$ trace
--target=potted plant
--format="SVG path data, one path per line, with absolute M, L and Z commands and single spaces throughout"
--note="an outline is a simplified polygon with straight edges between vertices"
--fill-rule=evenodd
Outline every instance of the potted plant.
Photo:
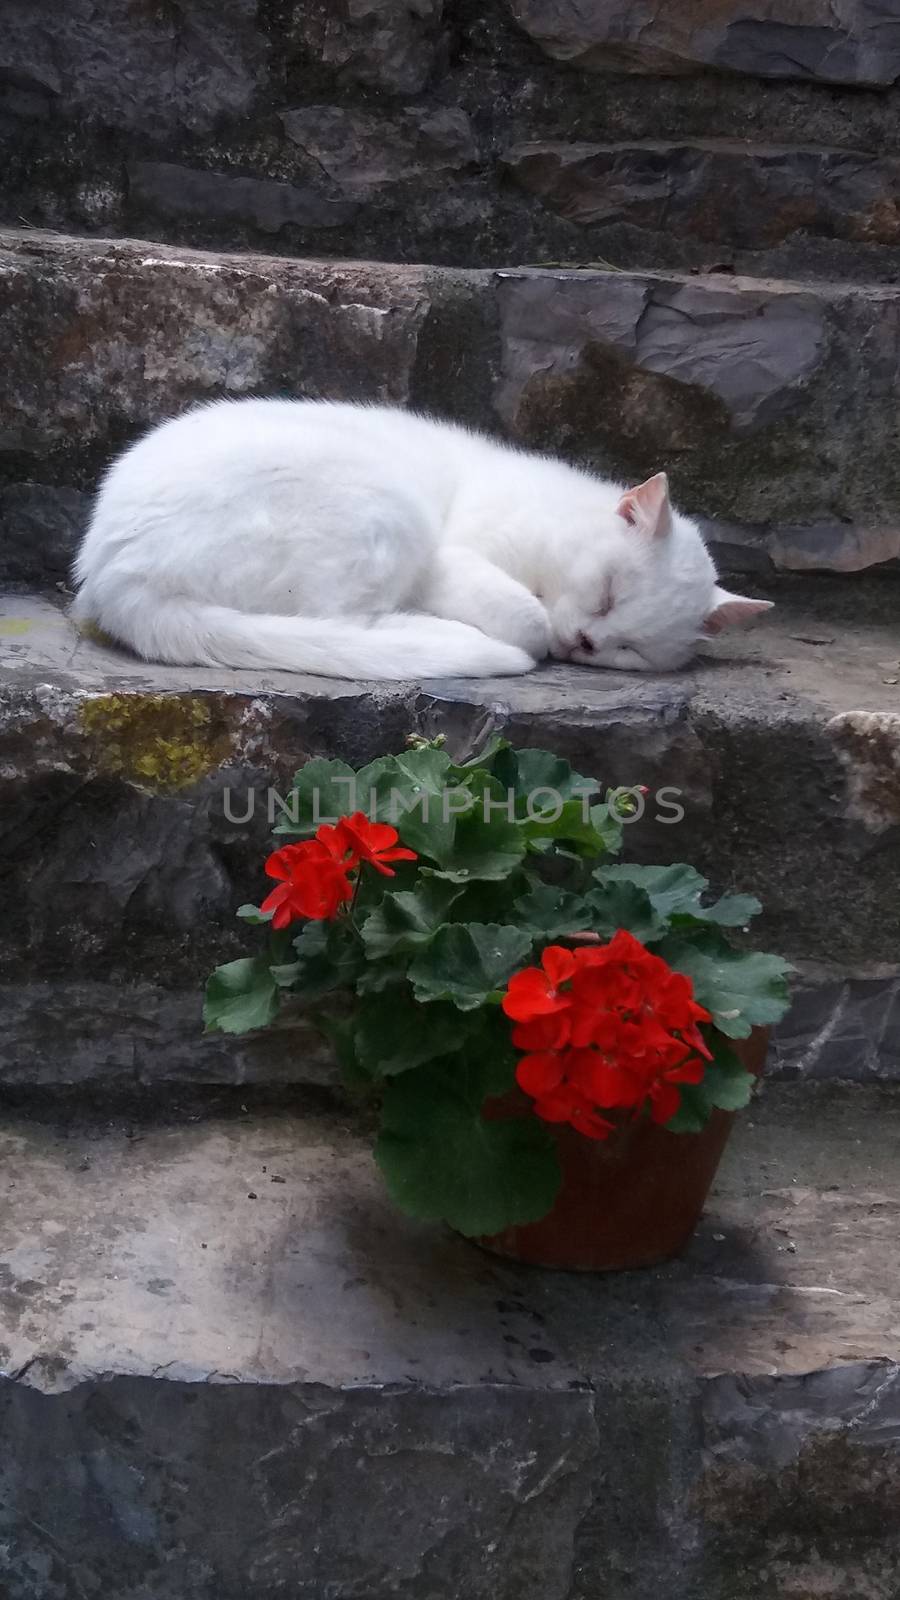
M 375 1157 L 395 1203 L 416 1218 L 442 1221 L 498 1251 L 547 1265 L 598 1269 L 649 1264 L 681 1250 L 698 1219 L 735 1111 L 747 1103 L 764 1053 L 764 1031 L 787 1007 L 786 963 L 738 945 L 733 936 L 761 908 L 745 894 L 705 902 L 706 881 L 692 867 L 616 863 L 635 792 L 606 794 L 557 756 L 496 741 L 471 761 L 456 764 L 437 741 L 412 740 L 410 749 L 355 771 L 339 760 L 311 760 L 297 773 L 276 830 L 278 846 L 264 864 L 271 890 L 259 907 L 243 906 L 237 914 L 266 932 L 266 950 L 217 968 L 208 983 L 204 1013 L 207 1028 L 239 1033 L 265 1026 L 297 1001 L 332 1041 L 347 1085 L 376 1098 L 381 1114 Z

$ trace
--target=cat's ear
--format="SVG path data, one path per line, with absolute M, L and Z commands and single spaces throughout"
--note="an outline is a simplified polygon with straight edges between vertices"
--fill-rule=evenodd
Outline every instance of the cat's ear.
M 618 514 L 630 525 L 649 538 L 665 538 L 672 532 L 672 509 L 669 495 L 667 474 L 660 472 L 623 495 L 617 507 Z
M 708 635 L 714 635 L 733 625 L 739 625 L 772 608 L 773 602 L 766 600 L 744 597 L 730 593 L 717 585 L 714 590 L 713 599 L 713 606 L 704 623 L 704 632 Z

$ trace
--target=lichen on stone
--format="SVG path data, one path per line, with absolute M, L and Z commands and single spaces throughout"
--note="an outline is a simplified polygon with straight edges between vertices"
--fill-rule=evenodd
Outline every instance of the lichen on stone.
M 900 824 L 900 714 L 892 711 L 860 711 L 841 713 L 831 720 L 827 729 L 835 743 L 847 775 L 847 814 L 860 822 L 871 832 L 879 833 Z
M 73 622 L 81 638 L 106 648 L 118 649 L 116 641 L 110 635 L 106 633 L 91 618 L 72 618 Z
M 194 694 L 173 695 L 134 693 L 95 696 L 83 701 L 79 712 L 81 731 L 91 743 L 93 762 L 98 772 L 122 777 L 151 789 L 166 790 L 192 787 L 218 768 L 231 752 L 231 739 L 221 722 L 214 717 L 209 698 Z

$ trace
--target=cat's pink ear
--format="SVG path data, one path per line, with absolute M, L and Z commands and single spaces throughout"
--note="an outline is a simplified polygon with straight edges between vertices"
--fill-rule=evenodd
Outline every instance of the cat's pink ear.
M 709 635 L 716 635 L 728 627 L 745 623 L 755 616 L 765 612 L 772 608 L 774 602 L 735 595 L 716 585 L 714 592 L 714 606 L 704 622 L 704 632 Z
M 667 474 L 660 472 L 640 485 L 627 491 L 622 497 L 617 508 L 618 514 L 630 525 L 649 538 L 665 538 L 672 532 L 672 510 L 669 495 Z

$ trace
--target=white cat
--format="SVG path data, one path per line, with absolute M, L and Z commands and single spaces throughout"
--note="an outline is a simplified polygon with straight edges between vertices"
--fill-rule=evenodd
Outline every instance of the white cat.
M 701 635 L 768 608 L 769 602 L 732 596 L 717 586 L 713 565 L 695 525 L 672 509 L 664 473 L 629 491 L 559 461 L 521 451 L 454 425 L 394 409 L 323 402 L 250 399 L 209 404 L 154 429 L 114 463 L 103 484 L 75 567 L 79 590 L 73 612 L 149 660 L 378 679 L 520 674 L 548 655 L 586 665 L 649 671 L 679 667 L 689 659 Z

